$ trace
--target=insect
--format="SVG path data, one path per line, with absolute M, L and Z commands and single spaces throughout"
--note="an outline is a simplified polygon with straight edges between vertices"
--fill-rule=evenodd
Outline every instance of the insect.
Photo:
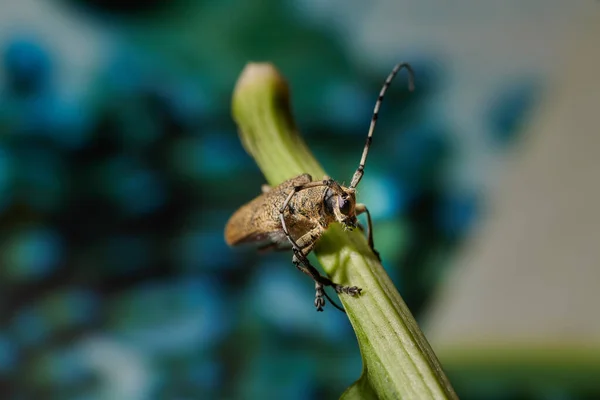
M 303 174 L 283 182 L 274 188 L 263 184 L 262 194 L 240 208 L 230 218 L 225 229 L 225 240 L 231 246 L 247 243 L 251 243 L 263 251 L 272 250 L 278 251 L 293 250 L 292 262 L 298 269 L 312 278 L 315 283 L 315 306 L 318 311 L 323 311 L 326 297 L 337 308 L 344 312 L 327 294 L 323 288 L 330 286 L 337 292 L 355 296 L 361 294 L 361 289 L 355 286 L 347 286 L 336 283 L 321 274 L 309 261 L 307 257 L 330 224 L 336 222 L 342 224 L 345 229 L 353 229 L 359 226 L 356 216 L 366 213 L 368 227 L 367 234 L 369 246 L 379 259 L 379 253 L 374 249 L 372 223 L 370 213 L 364 204 L 356 203 L 355 190 L 362 178 L 381 104 L 387 90 L 397 73 L 404 68 L 408 71 L 408 86 L 410 91 L 414 91 L 414 72 L 408 63 L 400 63 L 394 67 L 383 84 L 375 104 L 366 141 L 358 167 L 353 176 L 349 187 L 342 186 L 327 176 L 315 182 L 309 174 Z

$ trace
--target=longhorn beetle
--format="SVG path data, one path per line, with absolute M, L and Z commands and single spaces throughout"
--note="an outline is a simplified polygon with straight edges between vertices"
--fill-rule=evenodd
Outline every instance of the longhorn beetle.
M 349 187 L 342 186 L 327 176 L 320 181 L 313 181 L 309 174 L 304 174 L 288 180 L 274 187 L 263 185 L 262 194 L 239 209 L 230 217 L 225 229 L 225 240 L 231 246 L 250 242 L 262 250 L 293 250 L 292 262 L 296 267 L 314 280 L 316 293 L 314 304 L 318 312 L 322 311 L 325 304 L 324 296 L 337 308 L 344 312 L 324 291 L 324 286 L 332 286 L 337 293 L 345 293 L 353 296 L 360 295 L 361 288 L 341 285 L 320 274 L 316 268 L 312 266 L 307 257 L 329 224 L 333 222 L 341 223 L 345 229 L 352 229 L 358 226 L 357 215 L 366 213 L 368 225 L 367 235 L 369 246 L 379 259 L 379 255 L 374 248 L 372 223 L 370 213 L 364 204 L 356 203 L 355 196 L 355 189 L 363 177 L 365 164 L 371 143 L 381 104 L 387 89 L 398 72 L 405 67 L 408 73 L 408 86 L 410 91 L 414 91 L 414 72 L 408 63 L 400 63 L 394 67 L 382 86 L 374 108 L 366 141 L 358 168 L 355 172 Z

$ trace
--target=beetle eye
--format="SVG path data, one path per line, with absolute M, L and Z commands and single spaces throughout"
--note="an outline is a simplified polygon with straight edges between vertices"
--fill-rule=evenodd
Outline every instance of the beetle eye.
M 341 213 L 345 215 L 347 215 L 350 211 L 350 201 L 346 198 L 342 198 L 341 195 L 338 199 L 339 208 Z

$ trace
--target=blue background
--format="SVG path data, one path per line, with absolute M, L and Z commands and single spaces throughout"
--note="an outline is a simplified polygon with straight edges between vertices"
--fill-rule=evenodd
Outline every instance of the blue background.
M 295 116 L 305 139 L 331 177 L 348 183 L 359 160 L 375 99 L 384 79 L 395 62 L 410 61 L 417 74 L 415 94 L 407 94 L 404 74 L 393 83 L 383 106 L 359 197 L 373 212 L 376 244 L 385 267 L 418 320 L 456 253 L 486 206 L 478 181 L 465 178 L 460 171 L 482 167 L 464 153 L 472 139 L 462 138 L 459 128 L 444 118 L 449 86 L 455 76 L 446 56 L 408 37 L 398 37 L 395 52 L 381 50 L 382 57 L 355 51 L 352 34 L 323 17 L 326 3 L 267 0 L 255 2 L 143 1 L 111 6 L 93 0 L 28 1 L 2 5 L 12 24 L 0 32 L 1 69 L 0 116 L 0 397 L 9 399 L 282 399 L 337 398 L 361 373 L 361 361 L 354 334 L 345 316 L 329 307 L 324 314 L 314 313 L 312 283 L 292 266 L 290 254 L 259 255 L 248 249 L 229 249 L 223 241 L 224 224 L 235 209 L 258 194 L 265 179 L 240 144 L 230 113 L 230 96 L 238 75 L 247 61 L 272 61 L 290 81 Z M 504 154 L 518 145 L 522 125 L 542 88 L 541 74 L 527 72 L 494 86 L 478 119 L 483 128 L 475 133 L 485 152 Z M 489 391 L 499 398 L 584 398 L 584 393 L 571 392 L 565 397 L 548 397 L 541 391 Z M 338 4 L 341 19 L 362 14 Z

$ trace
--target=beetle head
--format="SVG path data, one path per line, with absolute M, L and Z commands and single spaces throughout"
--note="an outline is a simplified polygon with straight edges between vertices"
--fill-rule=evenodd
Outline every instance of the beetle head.
M 356 202 L 354 189 L 353 189 L 337 185 L 333 187 L 329 187 L 326 191 L 324 200 L 327 213 L 334 217 L 335 221 L 341 223 L 345 228 L 352 229 L 357 226 L 357 221 L 355 207 Z

